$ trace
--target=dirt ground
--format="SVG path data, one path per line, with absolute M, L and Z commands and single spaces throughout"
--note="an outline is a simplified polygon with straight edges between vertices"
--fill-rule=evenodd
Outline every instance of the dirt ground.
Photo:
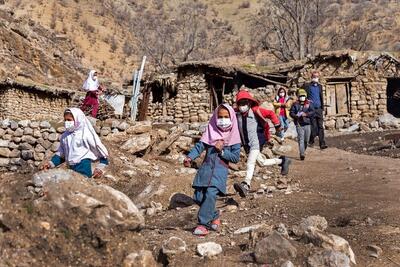
M 326 218 L 329 225 L 327 232 L 339 235 L 349 242 L 355 253 L 358 266 L 400 266 L 400 181 L 399 177 L 400 159 L 379 156 L 363 155 L 360 150 L 355 153 L 336 148 L 334 146 L 345 148 L 353 146 L 354 140 L 372 140 L 369 136 L 363 137 L 346 136 L 346 139 L 337 137 L 328 139 L 329 148 L 323 151 L 313 148 L 309 148 L 305 162 L 298 160 L 297 148 L 289 154 L 293 161 L 288 179 L 299 186 L 300 190 L 274 192 L 270 194 L 253 194 L 244 200 L 235 194 L 218 200 L 218 206 L 222 211 L 223 228 L 220 232 L 211 234 L 205 238 L 199 238 L 192 236 L 191 232 L 196 223 L 197 206 L 178 209 L 168 209 L 170 195 L 179 192 L 192 196 L 191 184 L 194 174 L 179 174 L 175 172 L 182 167 L 174 161 L 164 157 L 151 160 L 146 172 L 139 168 L 134 178 L 126 178 L 122 174 L 128 163 L 133 161 L 133 157 L 119 152 L 117 144 L 107 143 L 111 147 L 113 158 L 110 173 L 116 180 L 104 178 L 97 182 L 106 183 L 125 193 L 139 205 L 148 206 L 150 201 L 161 202 L 164 208 L 162 212 L 146 217 L 146 227 L 138 233 L 99 230 L 82 228 L 85 223 L 85 218 L 71 220 L 71 214 L 55 215 L 54 210 L 34 211 L 31 206 L 33 200 L 25 194 L 25 182 L 31 175 L 2 174 L 0 181 L 1 195 L 0 209 L 1 213 L 14 216 L 9 221 L 16 226 L 0 234 L 0 248 L 4 251 L 21 251 L 21 261 L 37 256 L 37 261 L 31 261 L 29 266 L 47 266 L 53 264 L 60 266 L 119 266 L 129 250 L 120 248 L 126 246 L 135 250 L 139 245 L 153 252 L 154 257 L 161 263 L 166 261 L 159 253 L 163 241 L 174 235 L 181 238 L 188 244 L 188 251 L 170 260 L 170 266 L 257 266 L 254 262 L 248 234 L 238 235 L 232 233 L 239 228 L 262 223 L 273 226 L 283 223 L 289 228 L 299 223 L 302 218 L 312 215 L 320 215 Z M 212 259 L 203 259 L 195 254 L 196 244 L 213 240 L 223 246 L 223 253 Z M 273 180 L 279 178 L 277 167 L 269 167 L 265 172 L 270 178 L 265 179 L 259 178 L 254 180 L 253 188 L 258 189 L 261 183 L 272 184 Z M 377 245 L 383 249 L 383 255 L 377 259 L 368 256 L 366 245 Z M 54 231 L 46 233 L 38 229 L 37 223 L 44 220 L 51 222 L 56 221 Z M 307 251 L 299 246 L 295 266 L 306 266 Z M 229 199 L 238 203 L 239 208 L 232 212 L 226 210 L 226 200 Z M 98 236 L 107 240 L 107 245 L 99 246 Z M 239 178 L 230 178 L 228 184 L 230 185 Z M 147 188 L 150 193 L 143 197 L 143 192 Z M 10 264 L 8 266 L 27 266 L 27 264 L 16 265 Z M 154 171 L 162 174 L 153 176 Z M 388 133 L 378 133 L 383 136 Z

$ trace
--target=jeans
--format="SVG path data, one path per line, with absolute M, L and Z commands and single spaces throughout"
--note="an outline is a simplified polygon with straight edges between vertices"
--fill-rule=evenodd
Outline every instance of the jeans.
M 310 139 L 309 143 L 312 144 L 314 144 L 314 140 L 317 135 L 319 138 L 319 143 L 320 147 L 325 145 L 324 133 L 323 116 L 323 109 L 321 108 L 317 108 L 319 109 L 315 109 L 315 114 L 311 119 L 312 126 Z
M 209 228 L 211 227 L 211 222 L 219 217 L 219 213 L 216 209 L 216 203 L 217 195 L 219 194 L 219 190 L 215 187 L 211 186 L 212 187 L 196 187 L 194 194 L 194 200 L 200 207 L 198 214 L 198 223 L 205 226 Z
M 307 144 L 308 145 L 311 133 L 311 126 L 309 125 L 302 126 L 298 125 L 296 125 L 296 128 L 298 136 L 298 140 L 300 155 L 303 156 L 305 155 L 305 152 L 307 148 Z
M 279 117 L 280 123 L 283 129 L 283 130 L 279 135 L 280 138 L 283 138 L 284 136 L 284 134 L 287 130 L 289 126 L 289 120 L 286 116 L 282 116 L 280 115 Z

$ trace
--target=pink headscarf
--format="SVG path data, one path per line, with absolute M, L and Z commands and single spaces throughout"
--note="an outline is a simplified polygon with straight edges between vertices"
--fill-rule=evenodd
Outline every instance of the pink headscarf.
M 224 140 L 224 145 L 229 146 L 241 143 L 240 135 L 238 127 L 238 124 L 235 112 L 231 106 L 227 104 L 222 104 L 216 108 L 210 120 L 207 128 L 202 137 L 200 141 L 209 145 L 214 146 L 216 142 L 220 140 Z M 232 123 L 228 129 L 224 130 L 220 129 L 217 125 L 218 111 L 222 106 L 228 109 Z

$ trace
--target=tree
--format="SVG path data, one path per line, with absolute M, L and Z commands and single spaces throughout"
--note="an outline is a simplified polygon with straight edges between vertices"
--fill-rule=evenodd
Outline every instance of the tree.
M 265 5 L 251 23 L 252 31 L 252 45 L 255 50 L 266 50 L 270 52 L 281 61 L 287 61 L 291 60 L 302 59 L 315 51 L 315 40 L 318 29 L 323 23 L 322 11 L 325 5 L 319 0 L 262 0 Z

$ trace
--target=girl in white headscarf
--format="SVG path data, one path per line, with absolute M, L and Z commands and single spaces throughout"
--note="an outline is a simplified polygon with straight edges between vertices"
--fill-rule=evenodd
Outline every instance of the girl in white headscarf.
M 82 174 L 87 177 L 92 177 L 96 178 L 102 175 L 105 167 L 109 164 L 108 159 L 108 151 L 99 138 L 90 122 L 79 108 L 68 108 L 64 113 L 65 126 L 66 130 L 62 136 L 61 135 L 60 145 L 57 151 L 50 161 L 43 165 L 43 169 L 53 168 L 65 162 L 66 162 L 70 169 Z M 91 166 L 92 162 L 100 160 L 93 173 Z
M 91 107 L 91 116 L 95 118 L 96 118 L 99 106 L 98 96 L 100 92 L 101 87 L 98 80 L 97 73 L 95 70 L 91 70 L 86 80 L 82 86 L 83 90 L 87 92 L 86 96 L 82 104 L 81 109 L 84 111 Z

